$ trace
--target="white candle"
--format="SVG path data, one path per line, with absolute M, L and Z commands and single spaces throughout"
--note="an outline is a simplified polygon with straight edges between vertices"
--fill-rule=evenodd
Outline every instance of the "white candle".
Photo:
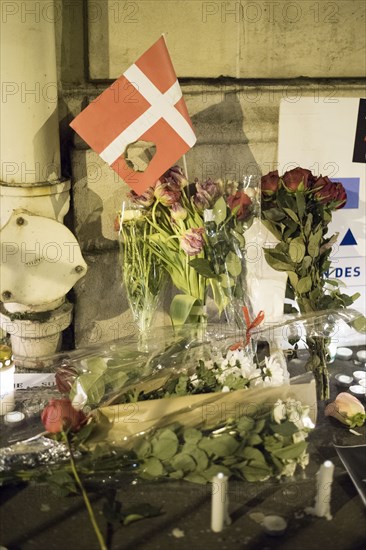
M 361 362 L 366 363 L 366 350 L 361 350 L 357 352 L 357 359 Z
M 330 511 L 331 486 L 333 480 L 334 466 L 331 461 L 327 460 L 322 465 L 319 470 L 317 474 L 317 493 L 315 502 L 314 515 L 321 517 L 326 517 L 329 521 L 332 517 Z
M 212 494 L 211 517 L 211 529 L 215 532 L 221 532 L 226 524 L 230 523 L 228 512 L 228 477 L 221 473 L 220 473 L 212 478 Z

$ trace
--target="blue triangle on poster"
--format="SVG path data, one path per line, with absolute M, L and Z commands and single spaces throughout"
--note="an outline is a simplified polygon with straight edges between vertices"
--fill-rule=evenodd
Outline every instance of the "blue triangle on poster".
M 344 237 L 340 243 L 340 246 L 345 245 L 357 245 L 357 242 L 351 230 L 349 228 Z

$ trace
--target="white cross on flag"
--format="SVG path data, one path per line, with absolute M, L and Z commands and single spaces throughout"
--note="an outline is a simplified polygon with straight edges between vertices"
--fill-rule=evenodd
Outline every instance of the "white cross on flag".
M 160 176 L 195 144 L 196 138 L 175 72 L 163 36 L 152 46 L 117 80 L 74 119 L 70 125 L 86 142 L 89 146 L 101 156 L 137 194 L 141 194 L 158 180 Z M 134 171 L 126 162 L 124 154 L 127 146 L 138 141 L 151 142 L 156 145 L 156 152 L 144 172 Z

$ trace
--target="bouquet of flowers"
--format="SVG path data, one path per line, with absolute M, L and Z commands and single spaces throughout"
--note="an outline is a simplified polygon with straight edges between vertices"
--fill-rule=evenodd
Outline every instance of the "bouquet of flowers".
M 150 255 L 169 275 L 175 287 L 180 293 L 174 297 L 171 304 L 170 313 L 173 324 L 196 323 L 205 319 L 205 308 L 208 290 L 211 286 L 214 301 L 220 313 L 225 310 L 233 321 L 233 314 L 229 315 L 228 310 L 232 308 L 235 300 L 242 305 L 247 299 L 243 292 L 243 280 L 241 276 L 243 268 L 243 252 L 244 248 L 243 229 L 252 219 L 256 212 L 256 199 L 254 190 L 243 190 L 237 183 L 208 180 L 204 182 L 196 181 L 190 185 L 179 167 L 175 166 L 166 173 L 150 188 L 141 197 L 131 192 L 130 199 L 142 218 L 149 225 L 149 229 L 145 234 L 145 245 L 150 250 Z M 133 261 L 133 255 L 127 254 L 126 263 Z M 124 226 L 123 220 L 118 224 L 123 232 Z
M 350 305 L 358 298 L 359 294 L 349 296 L 341 292 L 339 281 L 327 277 L 331 265 L 330 258 L 332 246 L 337 241 L 337 235 L 327 236 L 328 226 L 332 218 L 332 212 L 344 206 L 347 199 L 346 192 L 342 184 L 330 181 L 326 176 L 315 177 L 310 170 L 296 168 L 279 177 L 277 170 L 262 177 L 261 185 L 262 197 L 262 219 L 267 228 L 279 239 L 279 243 L 273 248 L 264 249 L 265 257 L 269 265 L 276 270 L 286 272 L 288 276 L 288 288 L 291 297 L 296 299 L 301 313 L 309 313 L 332 309 L 344 308 Z M 313 372 L 317 383 L 318 394 L 321 399 L 329 398 L 329 376 L 327 368 L 327 335 L 325 326 L 322 334 L 308 332 L 306 340 L 310 352 L 307 368 Z

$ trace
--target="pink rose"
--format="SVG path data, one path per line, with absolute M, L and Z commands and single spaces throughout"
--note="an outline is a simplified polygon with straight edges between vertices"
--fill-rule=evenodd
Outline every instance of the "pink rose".
M 181 204 L 177 202 L 178 203 L 173 204 L 171 208 L 171 217 L 176 221 L 180 220 L 184 220 L 187 216 L 188 215 L 187 211 Z
M 191 228 L 186 231 L 182 237 L 180 243 L 181 247 L 188 256 L 194 256 L 199 254 L 203 250 L 204 244 L 204 240 L 203 235 L 205 231 L 204 228 Z
M 44 409 L 41 414 L 41 419 L 47 431 L 51 433 L 58 433 L 69 430 L 74 431 L 78 431 L 83 424 L 85 423 L 87 418 L 83 412 L 75 409 L 72 405 L 70 399 L 52 399 Z
M 325 409 L 325 416 L 332 416 L 341 422 L 351 427 L 362 426 L 366 419 L 365 411 L 364 407 L 358 399 L 350 394 L 345 392 L 343 392 L 338 394 L 334 402 L 328 404 Z
M 154 189 L 150 186 L 145 192 L 140 195 L 138 195 L 133 191 L 131 191 L 128 195 L 132 202 L 146 208 L 150 207 L 154 202 L 155 199 L 154 194 Z

